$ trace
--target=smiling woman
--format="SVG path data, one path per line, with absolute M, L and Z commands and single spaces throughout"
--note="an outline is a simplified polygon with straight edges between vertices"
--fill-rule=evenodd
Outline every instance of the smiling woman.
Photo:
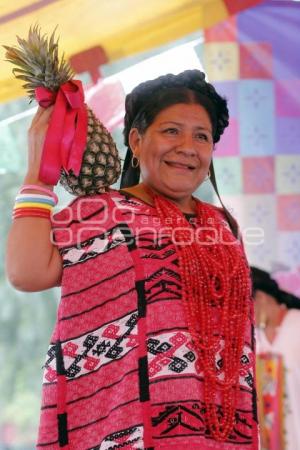
M 42 290 L 61 283 L 62 293 L 57 322 L 46 359 L 38 449 L 51 450 L 63 448 L 70 450 L 135 449 L 176 450 L 183 448 L 209 450 L 257 449 L 257 422 L 255 402 L 253 325 L 250 273 L 234 220 L 227 210 L 197 200 L 192 194 L 209 174 L 215 186 L 212 158 L 213 149 L 228 124 L 227 104 L 199 70 L 192 70 L 176 75 L 166 75 L 139 85 L 126 98 L 124 139 L 128 149 L 124 165 L 120 192 L 109 189 L 103 194 L 80 197 L 49 220 L 49 212 L 56 200 L 51 187 L 43 185 L 37 177 L 44 138 L 52 111 L 39 109 L 30 131 L 29 166 L 19 202 L 26 198 L 44 205 L 44 210 L 38 214 L 31 209 L 15 215 L 8 242 L 7 263 L 8 273 L 13 284 L 23 290 Z
M 212 132 L 212 127 L 209 116 L 204 107 L 198 104 L 190 104 L 178 103 L 161 111 L 143 135 L 136 128 L 132 128 L 129 137 L 129 142 L 134 156 L 140 163 L 141 172 L 144 183 L 156 191 L 171 199 L 185 212 L 194 212 L 192 195 L 208 174 L 213 149 Z M 141 193 L 140 187 L 134 187 L 130 192 L 135 193 L 137 188 Z

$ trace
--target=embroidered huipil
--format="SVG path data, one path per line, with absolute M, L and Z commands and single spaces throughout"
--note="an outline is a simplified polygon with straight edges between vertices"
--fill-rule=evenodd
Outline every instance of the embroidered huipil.
M 181 287 L 176 250 L 169 236 L 161 229 L 155 209 L 139 200 L 111 190 L 108 194 L 76 199 L 71 205 L 55 215 L 53 222 L 53 235 L 63 260 L 62 294 L 57 319 L 45 365 L 40 426 L 37 448 L 48 450 L 88 450 L 137 449 L 144 450 L 219 449 L 228 450 L 257 449 L 256 395 L 254 385 L 254 349 L 252 316 L 247 325 L 239 382 L 239 391 L 234 430 L 225 443 L 213 440 L 205 424 L 205 406 L 202 400 L 203 375 L 188 331 L 181 300 Z M 216 362 L 220 362 L 221 356 L 216 354 Z

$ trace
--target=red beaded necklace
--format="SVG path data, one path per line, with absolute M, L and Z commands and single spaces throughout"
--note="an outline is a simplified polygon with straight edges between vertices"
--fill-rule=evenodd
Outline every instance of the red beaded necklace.
M 151 192 L 152 198 L 158 214 L 163 224 L 172 230 L 172 237 L 177 249 L 182 286 L 182 297 L 185 314 L 188 326 L 196 352 L 199 358 L 198 371 L 202 370 L 204 374 L 204 400 L 206 407 L 207 425 L 213 437 L 217 440 L 224 441 L 232 431 L 234 424 L 240 365 L 245 337 L 245 326 L 249 312 L 250 286 L 249 270 L 240 244 L 235 238 L 222 219 L 221 215 L 211 206 L 196 200 L 197 223 L 201 224 L 200 228 L 193 228 L 176 205 L 164 198 Z M 216 361 L 217 352 L 222 355 L 222 362 L 217 366 Z

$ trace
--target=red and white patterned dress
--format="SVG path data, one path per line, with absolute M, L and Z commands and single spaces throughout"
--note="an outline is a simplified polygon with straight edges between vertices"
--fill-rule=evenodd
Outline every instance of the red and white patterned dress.
M 247 324 L 234 429 L 225 443 L 214 441 L 205 424 L 205 406 L 202 400 L 203 374 L 188 331 L 181 300 L 181 286 L 176 249 L 170 238 L 161 231 L 155 209 L 139 200 L 111 190 L 108 194 L 75 199 L 71 205 L 55 215 L 53 222 L 54 236 L 63 260 L 62 294 L 57 321 L 47 356 L 44 375 L 40 428 L 37 449 L 98 450 L 128 449 L 145 450 L 219 449 L 226 450 L 257 449 L 256 393 L 254 383 L 254 348 L 252 316 Z M 215 363 L 220 364 L 222 356 L 218 353 Z

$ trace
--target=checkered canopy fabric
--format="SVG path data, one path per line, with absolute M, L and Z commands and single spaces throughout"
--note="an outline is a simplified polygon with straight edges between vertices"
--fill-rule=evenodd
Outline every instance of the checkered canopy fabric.
M 251 264 L 273 272 L 283 288 L 299 295 L 300 291 L 300 93 L 300 4 L 295 2 L 268 1 L 251 9 L 244 11 L 205 31 L 205 42 L 202 56 L 209 79 L 228 100 L 231 119 L 230 124 L 223 137 L 216 147 L 215 158 L 216 174 L 220 191 L 225 203 L 237 217 L 243 233 L 246 248 Z

